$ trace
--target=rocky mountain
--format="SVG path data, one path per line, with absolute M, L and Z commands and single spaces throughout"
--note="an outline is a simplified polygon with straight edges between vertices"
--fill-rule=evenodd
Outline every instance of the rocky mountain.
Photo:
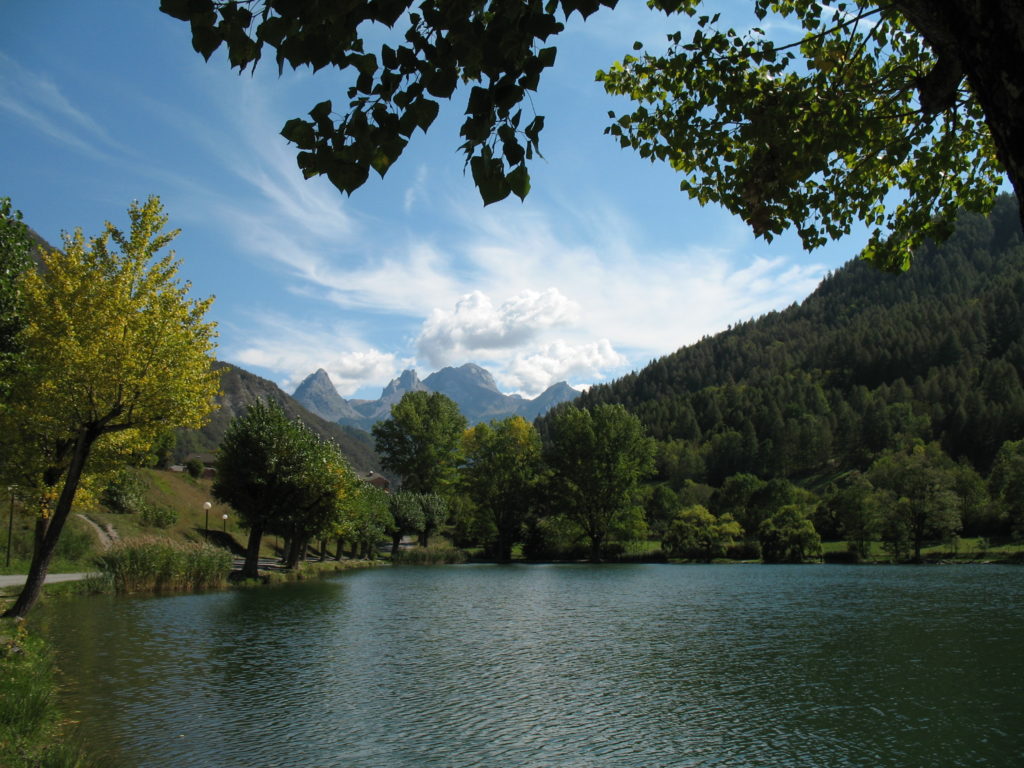
M 272 399 L 280 404 L 288 416 L 299 419 L 320 436 L 337 444 L 355 470 L 360 473 L 381 472 L 379 460 L 374 450 L 372 438 L 363 431 L 342 425 L 313 413 L 273 383 L 241 368 L 221 362 L 216 362 L 213 369 L 221 371 L 221 393 L 217 398 L 218 408 L 207 425 L 200 430 L 184 429 L 178 430 L 173 454 L 176 462 L 191 454 L 214 454 L 231 420 L 245 411 L 255 399 Z M 345 401 L 338 396 L 325 372 L 322 372 L 320 390 L 315 383 L 306 388 L 307 394 L 320 392 L 323 402 L 331 403 L 329 393 L 323 394 L 322 379 L 326 378 L 327 384 L 336 397 L 347 407 Z
M 315 414 L 329 421 L 336 422 L 342 419 L 358 419 L 362 416 L 347 402 L 339 395 L 326 371 L 319 369 L 304 380 L 294 392 L 293 397 L 300 403 L 306 404 L 306 408 Z
M 321 370 L 307 377 L 296 390 L 294 396 L 296 400 L 317 415 L 344 425 L 369 430 L 372 425 L 389 417 L 391 406 L 399 401 L 406 392 L 421 391 L 438 392 L 447 396 L 457 403 L 463 414 L 471 424 L 519 415 L 530 421 L 559 403 L 574 399 L 581 393 L 564 382 L 559 382 L 532 400 L 516 395 L 506 395 L 499 390 L 492 375 L 482 367 L 469 363 L 457 368 L 448 367 L 431 374 L 421 381 L 414 370 L 407 370 L 387 385 L 377 400 L 343 400 L 333 387 L 327 374 Z M 356 413 L 355 417 L 348 415 L 332 416 L 340 411 L 339 402 Z

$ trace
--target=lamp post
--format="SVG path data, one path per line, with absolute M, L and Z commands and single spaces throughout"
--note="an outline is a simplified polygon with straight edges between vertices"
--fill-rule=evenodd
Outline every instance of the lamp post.
M 12 485 L 8 487 L 10 499 L 10 505 L 9 524 L 7 541 L 6 560 L 6 565 L 10 567 L 12 543 L 13 524 L 15 497 L 14 493 L 16 486 Z
M 205 529 L 207 534 L 209 533 L 209 513 L 212 506 L 212 502 L 207 501 L 203 505 L 206 515 Z
M 222 529 L 225 534 L 226 532 L 226 522 L 228 518 L 228 514 L 225 512 L 222 516 L 223 525 Z

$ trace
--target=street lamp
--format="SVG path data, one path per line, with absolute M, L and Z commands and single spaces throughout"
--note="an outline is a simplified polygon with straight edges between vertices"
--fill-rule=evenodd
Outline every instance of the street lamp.
M 205 525 L 206 533 L 209 534 L 209 512 L 212 506 L 212 502 L 206 501 L 203 505 L 206 515 L 206 521 Z
M 226 522 L 228 518 L 228 514 L 224 513 L 222 516 L 223 524 L 223 532 L 226 533 Z

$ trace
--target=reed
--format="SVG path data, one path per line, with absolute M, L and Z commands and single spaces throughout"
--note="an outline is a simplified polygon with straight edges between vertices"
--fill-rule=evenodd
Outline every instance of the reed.
M 432 565 L 465 563 L 468 559 L 467 555 L 463 550 L 447 545 L 432 545 L 428 547 L 415 547 L 399 551 L 397 556 L 393 559 L 393 563 L 403 565 Z
M 98 564 L 102 572 L 109 576 L 117 593 L 140 592 L 194 591 L 225 586 L 232 568 L 232 556 L 228 551 L 203 543 L 181 542 L 155 537 L 141 537 L 117 542 L 98 557 Z

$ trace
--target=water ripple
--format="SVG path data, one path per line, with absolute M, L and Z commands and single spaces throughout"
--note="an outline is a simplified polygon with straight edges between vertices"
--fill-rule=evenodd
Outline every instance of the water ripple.
M 137 766 L 308 766 L 456 768 L 505 766 L 727 768 L 820 766 L 1017 765 L 1024 728 L 1022 633 L 1024 629 L 1024 569 L 938 569 L 622 566 L 467 567 L 380 570 L 272 589 L 158 599 L 77 601 L 50 607 L 44 617 L 70 676 L 65 702 L 84 723 L 103 723 L 96 747 Z

